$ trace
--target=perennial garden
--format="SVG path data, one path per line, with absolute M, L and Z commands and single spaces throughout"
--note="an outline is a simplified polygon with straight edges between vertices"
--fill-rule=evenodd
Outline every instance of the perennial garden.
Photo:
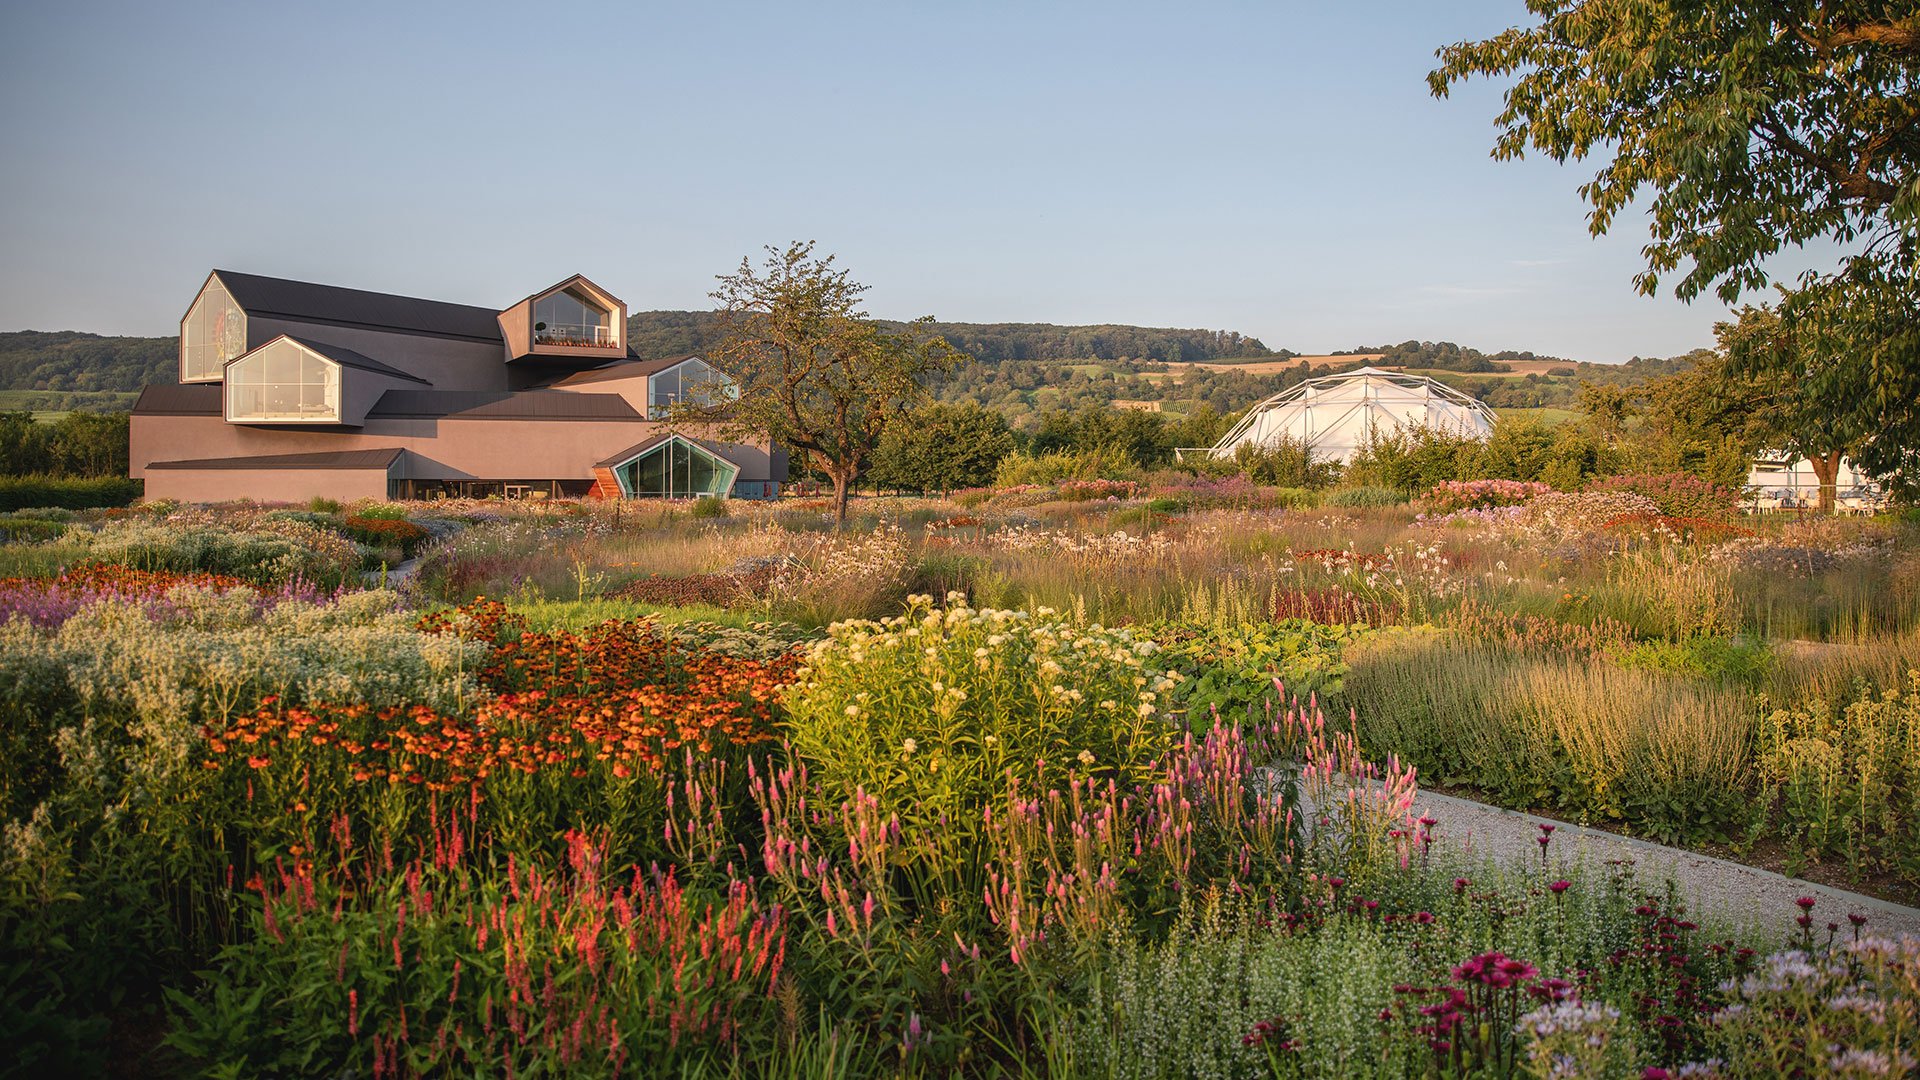
M 1813 896 L 1791 911 L 1698 911 L 1675 884 L 1580 857 L 1548 827 L 1528 852 L 1462 851 L 1444 819 L 1413 813 L 1418 786 L 1707 851 L 1912 903 L 1920 885 L 1920 527 L 1909 520 L 1741 517 L 1730 493 L 1681 477 L 1620 477 L 1574 493 L 1509 480 L 1442 484 L 1414 500 L 1365 487 L 1318 492 L 1167 473 L 860 502 L 856 528 L 834 534 L 827 505 L 439 504 L 22 511 L 0 516 L 0 814 L 0 1009 L 6 1074 L 649 1076 L 1908 1076 L 1920 1051 L 1920 945 Z

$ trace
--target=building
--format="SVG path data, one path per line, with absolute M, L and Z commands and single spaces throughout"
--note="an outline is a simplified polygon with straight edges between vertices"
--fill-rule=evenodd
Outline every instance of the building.
M 1818 507 L 1821 485 L 1812 460 L 1781 452 L 1758 455 L 1751 463 L 1745 487 L 1748 505 L 1751 509 L 1809 509 Z M 1883 508 L 1887 501 L 1886 493 L 1874 478 L 1859 470 L 1850 460 L 1843 457 L 1839 461 L 1835 478 L 1835 504 L 1838 509 L 1861 512 Z
M 1427 428 L 1484 439 L 1492 434 L 1496 414 L 1483 403 L 1435 379 L 1367 366 L 1349 372 L 1309 379 L 1257 404 L 1209 453 L 1216 457 L 1231 458 L 1242 444 L 1266 448 L 1285 438 L 1309 447 L 1317 460 L 1348 464 L 1370 439 L 1413 428 Z
M 715 431 L 667 422 L 676 403 L 719 403 L 734 392 L 732 381 L 697 357 L 642 358 L 627 348 L 627 305 L 578 274 L 499 310 L 216 270 L 210 274 L 181 320 L 178 383 L 145 387 L 131 414 L 131 476 L 145 480 L 146 497 L 188 501 L 475 497 L 774 497 L 786 475 L 785 455 L 768 445 L 727 442 Z

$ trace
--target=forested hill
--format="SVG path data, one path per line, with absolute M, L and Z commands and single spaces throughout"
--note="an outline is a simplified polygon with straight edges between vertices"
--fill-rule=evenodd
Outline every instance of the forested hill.
M 170 382 L 177 378 L 178 350 L 176 337 L 110 337 L 75 331 L 0 331 L 0 390 L 101 391 L 132 392 L 149 383 Z
M 1011 360 L 1106 360 L 1135 359 L 1194 362 L 1246 357 L 1291 356 L 1291 351 L 1271 352 L 1260 340 L 1231 331 L 1107 325 L 1068 326 L 1033 323 L 934 323 L 931 329 L 980 362 L 993 363 Z M 651 357 L 708 352 L 719 342 L 718 313 L 686 311 L 647 311 L 629 316 L 629 345 L 642 356 Z M 902 324 L 882 322 L 895 330 Z

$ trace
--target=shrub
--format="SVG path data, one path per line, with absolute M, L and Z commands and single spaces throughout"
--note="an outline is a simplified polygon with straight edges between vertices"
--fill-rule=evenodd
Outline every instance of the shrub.
M 1445 481 L 1428 490 L 1420 501 L 1425 512 L 1441 514 L 1462 510 L 1522 505 L 1535 496 L 1553 490 L 1547 484 L 1505 480 L 1477 480 L 1473 481 Z
M 694 501 L 690 509 L 690 516 L 695 519 L 715 519 L 728 517 L 729 512 L 727 502 L 722 498 L 711 496 L 702 496 Z
M 377 517 L 354 514 L 343 519 L 342 528 L 347 535 L 360 542 L 375 546 L 399 548 L 404 555 L 410 555 L 433 536 L 430 532 L 421 526 L 403 518 Z
M 1730 517 L 1739 509 L 1740 497 L 1738 493 L 1685 473 L 1668 473 L 1655 475 L 1641 474 L 1605 477 L 1592 482 L 1587 489 L 1600 492 L 1627 492 L 1643 496 L 1652 502 L 1660 515 L 1672 518 L 1721 520 Z
M 141 497 L 143 481 L 119 477 L 102 477 L 0 476 L 0 512 L 31 508 L 52 508 L 81 509 L 128 506 Z
M 999 461 L 995 477 L 995 487 L 1001 489 L 1026 485 L 1052 485 L 1064 480 L 1130 480 L 1138 473 L 1138 466 L 1123 452 L 1098 449 L 1085 451 L 1053 452 L 1036 456 L 1018 450 Z
M 1373 508 L 1404 505 L 1409 499 L 1400 491 L 1388 488 L 1360 486 L 1336 488 L 1324 494 L 1323 502 L 1325 506 L 1345 508 Z
M 1164 648 L 1158 662 L 1184 676 L 1173 688 L 1170 700 L 1195 725 L 1244 720 L 1255 707 L 1271 698 L 1276 680 L 1295 696 L 1337 691 L 1347 669 L 1341 655 L 1345 647 L 1368 633 L 1364 628 L 1340 625 L 1323 625 L 1297 619 L 1280 622 L 1194 628 L 1174 624 L 1151 631 Z
M 1785 836 L 1813 857 L 1844 857 L 1857 873 L 1892 872 L 1908 881 L 1920 881 L 1920 849 L 1912 840 L 1920 825 L 1920 669 L 1910 673 L 1906 688 L 1893 687 L 1877 694 L 1864 688 L 1836 715 L 1817 705 L 1772 710 L 1759 724 L 1758 759 L 1769 803 L 1777 808 Z
M 1523 656 L 1448 635 L 1382 635 L 1350 650 L 1343 697 L 1357 710 L 1362 743 L 1375 753 L 1397 752 L 1442 784 L 1478 788 L 1502 804 L 1522 808 L 1549 806 L 1623 823 L 1662 839 L 1724 837 L 1749 820 L 1753 732 L 1746 696 L 1736 690 L 1697 685 L 1682 678 L 1562 656 Z
M 0 542 L 21 542 L 30 543 L 55 539 L 66 533 L 67 525 L 61 522 L 29 517 L 0 517 Z
M 261 518 L 255 521 L 230 525 L 195 519 L 125 520 L 109 521 L 96 532 L 70 531 L 61 544 L 74 546 L 79 561 L 115 564 L 139 570 L 213 573 L 237 577 L 262 585 L 276 585 L 298 579 L 332 587 L 357 577 L 361 557 L 350 541 L 336 533 L 301 522 Z
M 1301 440 L 1284 435 L 1262 447 L 1245 442 L 1237 447 L 1232 458 L 1234 466 L 1248 480 L 1257 485 L 1310 489 L 1323 487 L 1332 482 L 1340 470 L 1337 463 L 1317 458 L 1311 448 Z
M 1045 608 L 1034 613 L 972 609 L 955 593 L 944 610 L 920 595 L 905 614 L 884 621 L 839 623 L 812 650 L 800 679 L 784 696 L 793 747 L 810 761 L 837 801 L 863 791 L 916 830 L 974 818 L 1004 790 L 1008 775 L 1032 785 L 1046 768 L 1139 778 L 1171 744 L 1171 731 L 1159 717 L 1172 680 L 1152 675 L 1148 664 L 1159 646 L 1124 630 L 1077 629 Z
M 1064 501 L 1083 501 L 1117 499 L 1132 499 L 1141 493 L 1141 484 L 1130 480 L 1110 480 L 1097 478 L 1085 480 L 1066 480 L 1057 484 L 1057 496 Z
M 609 863 L 604 847 L 571 832 L 564 861 L 520 854 L 518 865 L 506 875 L 490 875 L 489 856 L 430 849 L 397 864 L 391 853 L 364 872 L 349 833 L 335 827 L 329 861 L 295 860 L 252 882 L 251 940 L 222 951 L 203 998 L 171 993 L 174 1024 L 167 1042 L 206 1070 L 248 1075 L 296 1075 L 323 1061 L 355 1074 L 615 1075 L 658 1071 L 670 1062 L 727 1061 L 747 1046 L 771 1050 L 775 995 L 788 945 L 783 910 L 763 908 L 741 881 L 709 896 L 684 888 L 671 872 L 647 877 Z
M 317 514 L 338 514 L 342 509 L 342 505 L 339 501 L 329 498 L 316 496 L 307 502 L 307 510 Z

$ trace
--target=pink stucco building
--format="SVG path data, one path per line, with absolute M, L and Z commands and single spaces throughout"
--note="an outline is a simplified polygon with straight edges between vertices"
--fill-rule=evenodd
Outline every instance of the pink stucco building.
M 697 357 L 642 358 L 627 347 L 625 303 L 578 275 L 499 310 L 216 270 L 210 274 L 181 321 L 179 382 L 145 387 L 131 418 L 131 475 L 145 480 L 146 496 L 187 501 L 428 498 L 461 496 L 773 497 L 786 477 L 785 455 L 769 445 L 722 441 L 714 432 L 666 422 L 673 405 L 720 402 L 733 393 L 732 380 Z

